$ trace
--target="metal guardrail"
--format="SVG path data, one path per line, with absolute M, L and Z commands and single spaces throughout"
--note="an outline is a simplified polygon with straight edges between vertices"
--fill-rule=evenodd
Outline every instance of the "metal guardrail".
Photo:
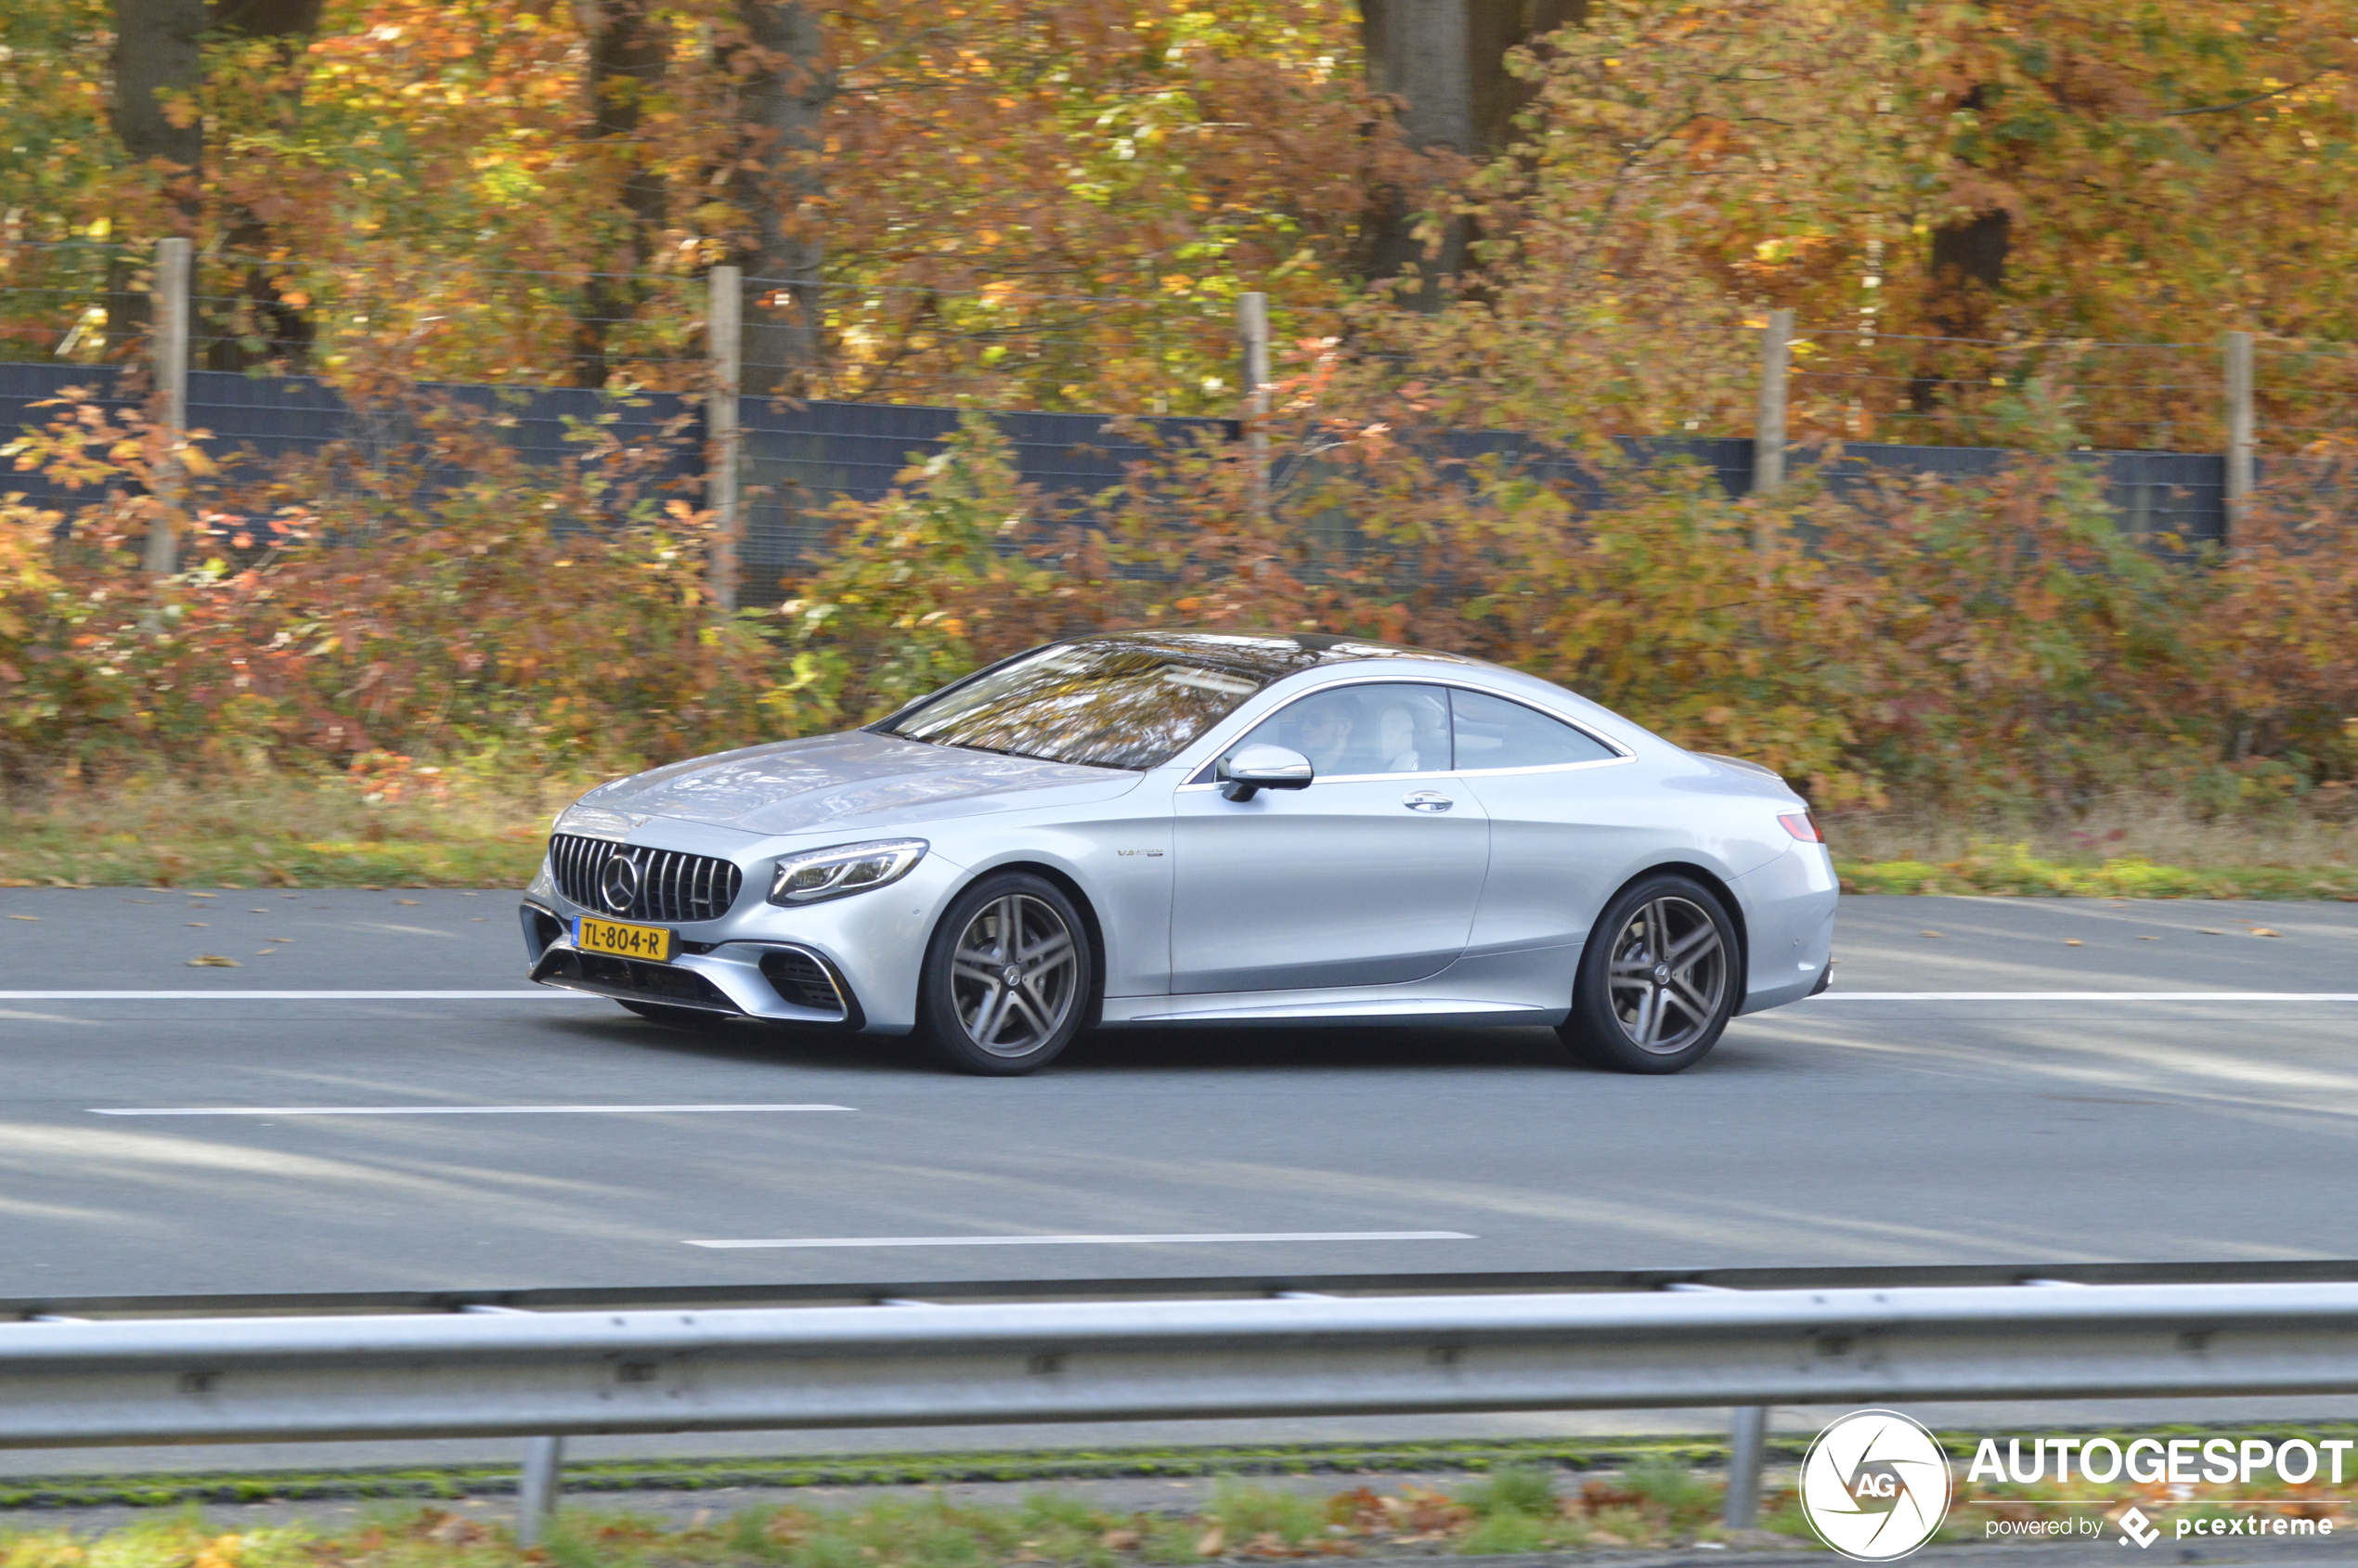
M 1730 1406 L 1740 1408 L 1730 1483 L 1730 1522 L 1750 1523 L 1766 1406 L 2358 1392 L 2358 1282 L 2078 1285 L 2053 1273 L 2015 1285 L 1736 1289 L 1688 1278 L 1652 1291 L 1338 1296 L 1287 1290 L 1276 1299 L 1003 1302 L 946 1305 L 899 1295 L 874 1305 L 534 1312 L 485 1302 L 438 1314 L 85 1320 L 52 1315 L 0 1327 L 0 1446 L 512 1435 L 535 1437 L 525 1529 L 552 1504 L 564 1434 Z
M 871 1303 L 892 1298 L 927 1301 L 1263 1298 L 1293 1292 L 1352 1296 L 1548 1292 L 1651 1291 L 1701 1286 L 1746 1290 L 1930 1287 L 2015 1286 L 2039 1280 L 2091 1285 L 2358 1282 L 2358 1259 L 2325 1259 L 1664 1268 L 1206 1276 L 1202 1275 L 867 1282 L 795 1281 L 634 1286 L 485 1287 L 416 1290 L 228 1292 L 155 1295 L 50 1295 L 0 1299 L 0 1319 L 83 1315 L 193 1315 L 253 1313 L 447 1313 L 477 1307 L 542 1310 Z

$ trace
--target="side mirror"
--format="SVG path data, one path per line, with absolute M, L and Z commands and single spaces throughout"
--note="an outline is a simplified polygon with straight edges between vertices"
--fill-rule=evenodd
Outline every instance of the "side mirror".
M 1223 797 L 1233 801 L 1250 801 L 1260 788 L 1297 790 L 1308 787 L 1315 777 L 1312 763 L 1301 754 L 1281 746 L 1257 744 L 1244 746 L 1219 760 L 1214 771 Z

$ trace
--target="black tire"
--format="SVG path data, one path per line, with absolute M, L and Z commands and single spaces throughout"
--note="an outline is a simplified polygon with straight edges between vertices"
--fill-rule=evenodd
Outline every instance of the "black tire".
M 917 1000 L 917 1033 L 940 1059 L 958 1069 L 980 1075 L 1013 1076 L 1031 1072 L 1055 1059 L 1090 1021 L 1095 964 L 1087 924 L 1067 893 L 1043 877 L 1024 872 L 985 876 L 953 901 L 936 928 L 924 961 Z
M 1657 1075 L 1678 1072 L 1700 1061 L 1719 1040 L 1741 995 L 1743 965 L 1736 928 L 1720 897 L 1690 876 L 1665 874 L 1642 877 L 1613 899 L 1600 916 L 1579 963 L 1570 1017 L 1557 1031 L 1576 1056 L 1600 1069 Z
M 636 1015 L 666 1026 L 700 1030 L 709 1030 L 728 1026 L 735 1020 L 733 1015 L 676 1005 L 616 999 L 620 1006 Z

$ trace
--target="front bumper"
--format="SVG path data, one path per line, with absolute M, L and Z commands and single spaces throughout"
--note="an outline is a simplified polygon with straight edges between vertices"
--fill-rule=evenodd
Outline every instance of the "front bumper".
M 580 952 L 571 938 L 576 916 L 603 913 L 576 905 L 560 894 L 545 865 L 527 889 L 521 914 L 530 978 L 538 983 L 633 1001 L 806 1025 L 887 1034 L 905 1033 L 913 1026 L 917 973 L 935 916 L 964 874 L 939 856 L 928 856 L 906 878 L 885 888 L 797 909 L 770 905 L 758 890 L 752 867 L 735 906 L 719 920 L 673 925 L 680 949 L 668 965 Z
M 705 952 L 681 952 L 669 965 L 579 951 L 571 940 L 569 923 L 528 902 L 523 912 L 529 944 L 551 928 L 557 934 L 534 956 L 527 978 L 538 983 L 632 1001 L 857 1030 L 865 1020 L 850 984 L 823 956 L 795 943 L 727 943 Z

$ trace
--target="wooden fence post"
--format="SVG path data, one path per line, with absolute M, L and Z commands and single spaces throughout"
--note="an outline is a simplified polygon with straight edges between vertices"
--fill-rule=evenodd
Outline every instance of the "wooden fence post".
M 707 315 L 708 384 L 706 402 L 706 500 L 716 520 L 708 562 L 709 590 L 715 606 L 723 615 L 734 614 L 738 602 L 739 550 L 742 529 L 740 486 L 742 447 L 740 403 L 742 382 L 742 279 L 739 266 L 723 265 L 709 268 Z
M 2231 545 L 2255 484 L 2253 333 L 2239 330 L 2224 333 L 2223 345 L 2227 443 L 2225 454 L 2224 495 L 2227 540 Z
M 1787 387 L 1794 312 L 1789 309 L 1770 310 L 1762 343 L 1760 373 L 1757 393 L 1752 494 L 1767 495 L 1780 488 L 1784 481 L 1787 432 Z
M 186 473 L 180 456 L 187 438 L 192 245 L 188 238 L 174 237 L 159 240 L 153 266 L 150 354 L 163 445 L 151 477 L 151 492 L 160 505 L 147 538 L 144 564 L 149 574 L 167 577 L 177 571 L 179 533 L 188 499 Z
M 1239 295 L 1237 309 L 1244 368 L 1246 439 L 1251 465 L 1252 502 L 1256 517 L 1266 520 L 1270 505 L 1268 439 L 1264 424 L 1271 411 L 1268 388 L 1271 378 L 1269 329 L 1266 294 L 1257 291 Z

